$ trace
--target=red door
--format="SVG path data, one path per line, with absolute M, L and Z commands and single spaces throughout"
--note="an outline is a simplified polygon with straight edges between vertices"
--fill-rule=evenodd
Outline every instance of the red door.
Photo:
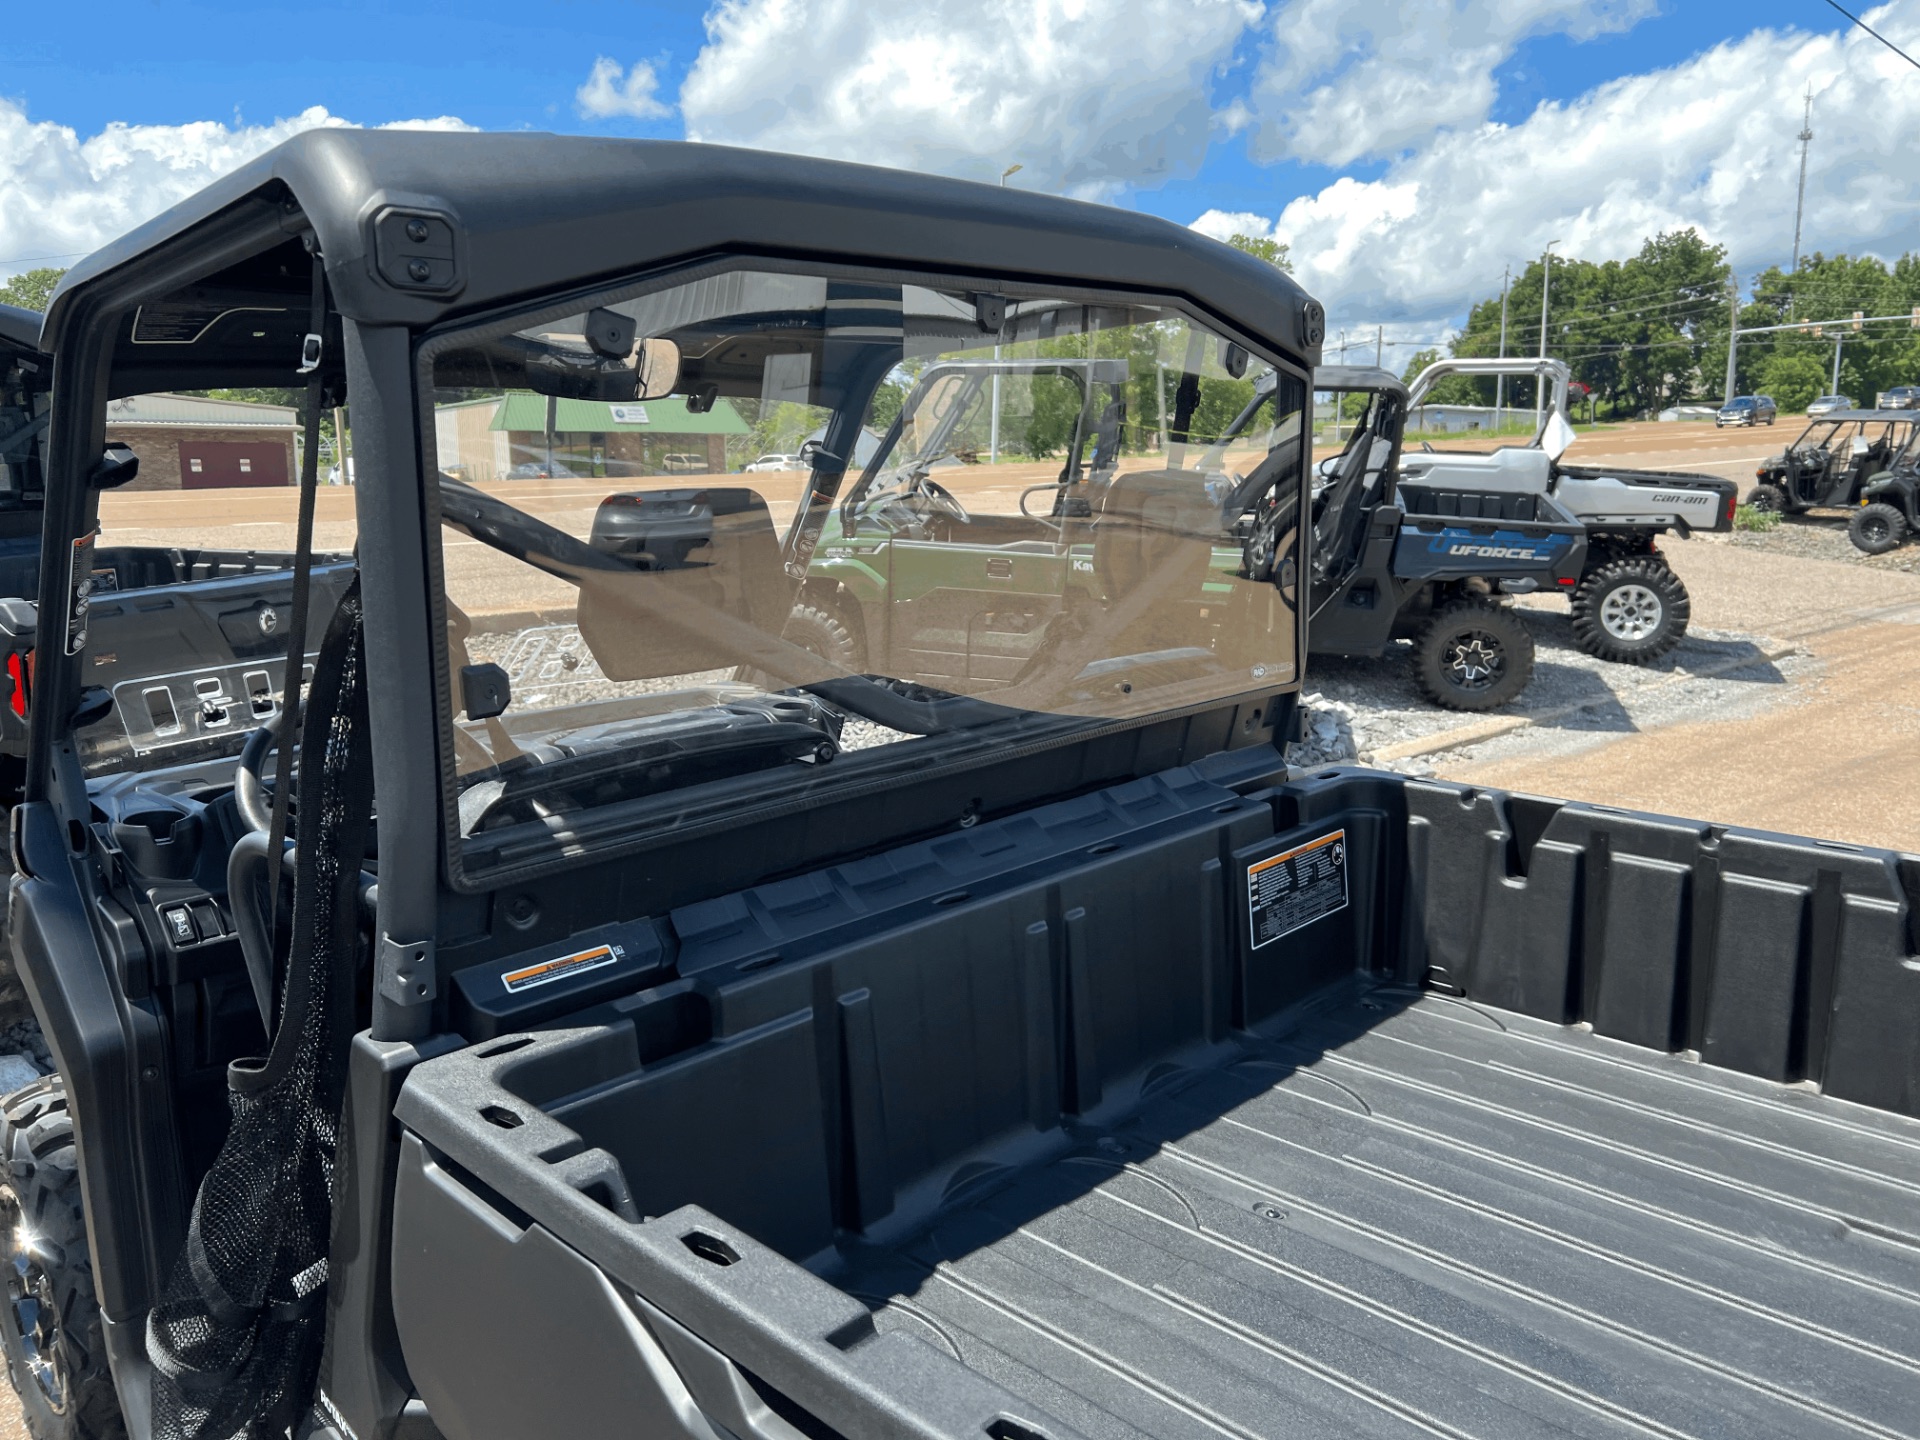
M 182 488 L 286 487 L 289 483 L 288 450 L 284 444 L 272 442 L 182 441 L 178 444 L 179 466 Z

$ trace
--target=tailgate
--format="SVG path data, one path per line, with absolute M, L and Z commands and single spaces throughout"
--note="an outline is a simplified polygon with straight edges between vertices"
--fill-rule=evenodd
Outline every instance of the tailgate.
M 1636 510 L 1646 501 L 1670 503 L 1688 530 L 1730 531 L 1739 490 L 1735 481 L 1696 473 L 1639 470 L 1589 466 L 1558 466 L 1555 473 L 1558 480 L 1609 482 L 1657 493 L 1636 497 Z M 1710 510 L 1701 499 L 1703 492 L 1715 498 Z

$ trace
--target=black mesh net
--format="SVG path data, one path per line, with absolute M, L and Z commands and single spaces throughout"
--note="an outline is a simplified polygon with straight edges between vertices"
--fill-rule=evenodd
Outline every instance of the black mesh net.
M 161 1440 L 222 1440 L 283 1434 L 304 1412 L 314 1387 L 323 1333 L 335 1155 L 355 997 L 358 887 L 373 800 L 358 580 L 354 581 L 331 621 L 316 662 L 301 736 L 292 935 L 269 1055 L 229 1066 L 231 1129 L 195 1200 L 186 1246 L 161 1301 L 149 1315 L 147 1346 L 154 1374 L 154 1434 Z

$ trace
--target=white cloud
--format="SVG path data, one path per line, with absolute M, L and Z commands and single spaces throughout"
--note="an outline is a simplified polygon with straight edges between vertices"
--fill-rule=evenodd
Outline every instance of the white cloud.
M 637 60 L 626 72 L 612 57 L 600 56 L 595 60 L 588 79 L 576 92 L 576 102 L 582 114 L 594 118 L 622 117 L 640 119 L 658 119 L 671 113 L 671 108 L 657 98 L 658 77 L 653 65 Z
M 1253 144 L 1258 159 L 1289 158 L 1337 166 L 1406 151 L 1439 130 L 1476 125 L 1488 117 L 1497 94 L 1496 72 L 1530 36 L 1558 33 L 1580 41 L 1627 29 L 1654 12 L 1657 0 L 1436 0 L 1410 6 L 1396 0 L 1288 0 L 1272 13 L 1272 45 L 1256 76 L 1251 103 L 1260 123 Z
M 991 181 L 1011 162 L 1023 165 L 1022 185 L 1091 197 L 1110 197 L 1124 188 L 1196 171 L 1215 125 L 1210 90 L 1241 36 L 1262 12 L 1255 0 L 899 0 L 879 11 L 862 0 L 722 0 L 707 18 L 708 40 L 679 94 L 689 138 L 888 164 Z
M 294 134 L 320 127 L 348 127 L 351 123 L 317 106 L 263 126 L 208 121 L 176 126 L 112 124 L 84 140 L 70 127 L 30 119 L 22 107 L 0 98 L 0 279 L 41 264 L 68 265 Z M 471 129 L 452 117 L 399 122 L 390 128 Z
M 1462 314 L 1469 300 L 1496 291 L 1504 264 L 1522 264 L 1555 238 L 1560 252 L 1594 259 L 1623 258 L 1656 231 L 1692 226 L 1727 248 L 1741 273 L 1786 261 L 1791 251 L 1801 94 L 1810 81 L 1816 91 L 1804 248 L 1896 255 L 1914 246 L 1920 227 L 1920 174 L 1912 162 L 1910 138 L 1920 132 L 1920 91 L 1910 67 L 1859 31 L 1830 34 L 1762 30 L 1663 70 L 1613 81 L 1569 102 L 1543 105 L 1524 122 L 1444 132 L 1370 182 L 1346 178 L 1286 205 L 1268 232 L 1290 244 L 1299 277 L 1339 321 L 1414 319 Z M 1907 4 L 1869 12 L 1868 21 L 1910 52 L 1920 44 L 1920 7 Z M 1225 221 L 1212 211 L 1196 224 L 1213 234 Z

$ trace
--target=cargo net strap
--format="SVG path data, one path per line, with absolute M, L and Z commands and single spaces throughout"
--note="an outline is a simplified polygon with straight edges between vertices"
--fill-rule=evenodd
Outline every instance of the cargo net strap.
M 323 1332 L 335 1158 L 357 979 L 359 882 L 373 800 L 358 579 L 340 602 L 317 656 L 300 747 L 292 939 L 270 1053 L 265 1058 L 235 1061 L 229 1068 L 230 1128 L 220 1153 L 198 1189 L 185 1246 L 162 1299 L 148 1317 L 147 1348 L 154 1370 L 154 1428 L 157 1440 L 219 1440 L 284 1434 L 304 1412 L 315 1385 Z M 294 768 L 283 752 L 281 774 Z

